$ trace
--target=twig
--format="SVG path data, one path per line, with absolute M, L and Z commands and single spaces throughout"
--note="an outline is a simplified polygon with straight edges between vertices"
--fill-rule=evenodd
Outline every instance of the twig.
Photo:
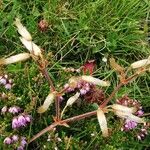
M 123 83 L 119 83 L 118 85 L 111 94 L 100 106 L 102 108 L 104 108 L 113 97 L 116 93 L 121 87 L 121 86 L 125 85 Z
M 52 92 L 55 91 L 55 88 L 51 79 L 46 68 L 42 68 L 41 71 L 43 75 L 44 75 L 48 82 L 50 87 L 51 87 L 51 90 Z
M 96 109 L 95 111 L 93 111 L 86 113 L 76 116 L 63 120 L 58 120 L 58 122 L 53 123 L 49 126 L 44 129 L 34 136 L 29 142 L 29 143 L 33 141 L 48 131 L 52 130 L 55 127 L 59 125 L 64 125 L 70 122 L 77 121 L 85 118 L 90 117 L 94 115 L 96 115 L 97 111 Z M 100 106 L 100 108 L 104 108 L 113 97 L 120 88 L 124 85 L 129 83 L 129 81 L 130 81 L 134 78 L 136 78 L 139 74 L 145 71 L 145 70 L 143 71 L 143 70 L 139 73 L 137 73 L 137 72 L 130 77 L 124 80 L 124 82 L 120 82 L 110 95 Z M 58 115 L 57 113 L 56 117 Z
M 56 120 L 58 121 L 60 118 L 60 103 L 58 95 L 55 100 L 55 104 L 56 112 Z

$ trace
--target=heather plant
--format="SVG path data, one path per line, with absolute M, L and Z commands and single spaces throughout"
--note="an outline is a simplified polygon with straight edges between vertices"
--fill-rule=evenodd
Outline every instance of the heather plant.
M 122 88 L 128 84 L 136 80 L 136 78 L 145 73 L 149 74 L 150 70 L 150 56 L 145 59 L 134 62 L 127 67 L 120 66 L 112 56 L 109 60 L 109 64 L 111 69 L 116 72 L 117 76 L 117 86 L 113 87 L 113 91 L 108 95 L 106 88 L 113 86 L 111 81 L 103 80 L 93 76 L 93 74 L 96 65 L 94 60 L 90 60 L 78 68 L 64 68 L 61 70 L 73 73 L 68 79 L 65 83 L 59 83 L 59 86 L 56 85 L 54 81 L 56 81 L 55 77 L 49 75 L 48 68 L 49 64 L 47 59 L 43 52 L 42 48 L 35 44 L 31 35 L 24 25 L 22 25 L 20 19 L 16 18 L 15 22 L 18 32 L 21 37 L 19 38 L 21 42 L 28 51 L 23 53 L 18 54 L 5 58 L 0 59 L 0 65 L 2 66 L 11 64 L 26 60 L 32 58 L 40 72 L 45 78 L 49 86 L 49 93 L 43 102 L 36 107 L 38 113 L 43 117 L 47 111 L 55 111 L 56 113 L 53 117 L 53 121 L 46 128 L 41 131 L 39 131 L 33 137 L 28 139 L 28 144 L 36 140 L 44 134 L 50 131 L 54 131 L 56 127 L 60 126 L 65 127 L 71 127 L 70 123 L 85 119 L 86 118 L 96 116 L 104 139 L 111 136 L 108 120 L 109 116 L 112 118 L 117 116 L 117 119 L 122 121 L 119 122 L 120 128 L 123 132 L 128 132 L 131 130 L 135 130 L 135 136 L 140 140 L 144 139 L 148 134 L 148 130 L 150 125 L 148 119 L 146 118 L 147 114 L 144 113 L 143 108 L 140 102 L 127 96 L 125 92 L 121 94 L 120 98 L 114 100 L 114 96 L 121 91 Z M 11 115 L 15 115 L 12 120 L 12 129 L 19 130 L 19 128 L 23 128 L 30 124 L 33 120 L 36 125 L 36 118 L 32 117 L 27 113 L 17 106 L 11 106 L 7 108 L 9 106 L 2 106 L 1 112 L 4 117 L 7 113 L 11 113 Z M 17 146 L 15 145 L 18 149 L 24 149 L 27 144 L 27 139 L 24 137 L 16 135 L 10 135 L 4 139 L 4 144 L 9 145 L 16 143 L 18 140 Z M 82 105 L 83 102 L 87 105 L 94 105 L 94 110 L 80 114 L 73 114 L 73 117 L 71 117 L 66 113 L 70 111 L 74 104 Z M 6 76 L 1 76 L 0 80 L 2 85 L 10 84 L 9 79 L 6 83 Z M 62 140 L 57 137 L 56 139 L 60 142 Z M 44 30 L 42 26 L 42 32 Z M 55 106 L 52 104 L 55 103 Z

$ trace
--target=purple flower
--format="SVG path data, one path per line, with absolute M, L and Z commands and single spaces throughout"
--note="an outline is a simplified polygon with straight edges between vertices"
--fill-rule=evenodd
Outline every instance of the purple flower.
M 138 124 L 136 124 L 138 123 L 127 119 L 125 122 L 123 129 L 125 131 L 126 131 L 136 128 Z
M 1 84 L 5 85 L 7 82 L 8 81 L 4 78 L 1 78 L 0 80 L 0 84 Z
M 11 138 L 10 137 L 6 137 L 4 140 L 4 144 L 11 144 L 12 142 Z
M 88 92 L 84 89 L 80 89 L 80 94 L 82 95 L 84 95 Z
M 17 142 L 19 138 L 18 135 L 13 135 L 12 137 L 12 141 L 15 142 Z
M 145 113 L 144 112 L 143 110 L 139 110 L 135 113 L 139 116 L 141 116 Z
M 19 127 L 18 119 L 15 117 L 14 119 L 13 117 L 12 124 L 12 128 L 15 129 Z
M 22 137 L 21 140 L 21 146 L 24 147 L 25 147 L 26 144 L 27 146 L 27 142 L 25 137 Z
M 21 108 L 16 106 L 12 106 L 14 107 L 10 107 L 8 111 L 13 114 L 18 113 L 21 111 Z
M 8 83 L 6 84 L 5 85 L 5 89 L 10 90 L 12 86 L 12 85 Z
M 7 112 L 7 106 L 5 106 L 1 109 L 1 113 L 4 114 Z
M 147 129 L 146 128 L 142 128 L 138 134 L 137 133 L 137 138 L 140 140 L 144 139 L 148 133 L 147 134 Z
M 22 115 L 21 114 L 18 118 L 18 122 L 19 126 L 26 126 L 26 120 L 24 116 Z
M 24 147 L 22 146 L 20 146 L 16 149 L 19 150 L 24 150 Z
M 31 121 L 31 116 L 30 115 L 26 115 L 24 116 L 26 121 L 30 123 Z
M 14 118 L 13 117 L 12 124 L 12 128 L 14 129 L 28 125 L 26 124 L 31 122 L 31 117 L 32 116 L 23 114 L 18 116 Z

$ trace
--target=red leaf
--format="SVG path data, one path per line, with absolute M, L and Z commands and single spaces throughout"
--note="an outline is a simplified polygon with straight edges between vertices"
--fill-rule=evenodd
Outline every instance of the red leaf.
M 92 75 L 95 68 L 95 64 L 96 66 L 95 61 L 96 60 L 89 60 L 84 64 L 82 70 L 83 68 L 83 74 L 88 74 Z

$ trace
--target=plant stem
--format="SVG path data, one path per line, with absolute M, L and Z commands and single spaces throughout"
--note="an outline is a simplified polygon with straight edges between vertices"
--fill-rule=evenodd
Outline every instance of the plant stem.
M 83 119 L 87 117 L 89 117 L 95 115 L 97 111 L 91 111 L 93 112 L 89 112 L 81 115 L 76 116 L 63 120 L 53 123 L 49 126 L 44 129 L 34 136 L 29 142 L 30 143 L 38 138 L 45 133 L 51 130 L 55 127 L 59 125 L 61 125 L 66 124 L 66 123 L 75 121 Z
M 51 79 L 46 68 L 42 68 L 41 71 L 43 75 L 44 75 L 48 82 L 50 87 L 51 87 L 51 90 L 52 92 L 55 91 L 55 88 Z
M 55 127 L 59 125 L 61 125 L 71 122 L 80 120 L 85 118 L 90 117 L 97 114 L 97 110 L 96 110 L 94 111 L 93 111 L 86 113 L 76 116 L 63 120 L 58 120 L 58 122 L 53 123 L 49 126 L 44 129 L 34 136 L 29 142 L 29 143 L 33 141 L 48 131 L 52 130 Z M 120 88 L 124 85 L 129 83 L 129 81 L 130 81 L 134 78 L 135 78 L 140 74 L 136 73 L 130 77 L 126 79 L 124 83 L 120 82 L 110 95 L 100 106 L 100 108 L 104 108 L 113 97 Z M 57 113 L 56 117 L 58 115 Z M 143 70 L 142 72 L 144 72 Z
M 113 97 L 116 93 L 121 87 L 121 86 L 125 85 L 124 84 L 120 82 L 111 94 L 100 106 L 100 108 L 104 108 Z
M 56 112 L 56 120 L 59 120 L 60 118 L 60 103 L 58 95 L 55 100 L 55 104 Z

